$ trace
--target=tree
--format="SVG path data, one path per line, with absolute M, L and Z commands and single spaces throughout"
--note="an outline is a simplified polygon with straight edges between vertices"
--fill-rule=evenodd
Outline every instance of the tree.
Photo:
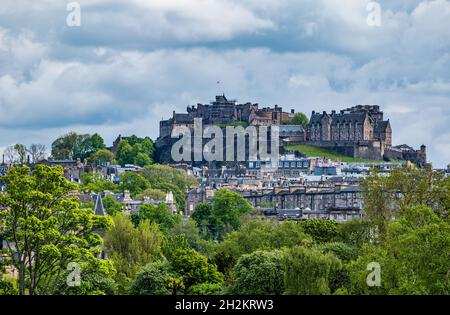
M 51 293 L 69 262 L 79 262 L 96 260 L 94 248 L 102 244 L 102 239 L 94 230 L 108 229 L 113 224 L 108 217 L 95 216 L 92 209 L 80 209 L 77 197 L 69 197 L 69 193 L 76 188 L 76 184 L 70 183 L 64 178 L 62 167 L 51 167 L 43 165 L 38 165 L 31 173 L 29 168 L 24 166 L 17 166 L 10 169 L 3 179 L 6 184 L 6 194 L 0 196 L 0 232 L 6 241 L 8 257 L 19 273 L 19 293 L 24 295 L 27 291 L 30 295 L 38 293 Z
M 94 173 L 83 173 L 81 176 L 81 181 L 82 183 L 81 188 L 83 191 L 87 191 L 92 192 L 101 193 L 105 191 L 119 192 L 120 190 L 119 186 L 108 180 L 104 180 L 101 175 L 102 174 Z
M 281 295 L 284 291 L 284 270 L 282 252 L 277 250 L 273 251 L 256 251 L 250 254 L 247 254 L 240 257 L 234 269 L 235 279 L 232 288 L 232 293 L 240 295 L 272 295 L 270 294 Z
M 329 279 L 333 271 L 341 268 L 342 266 L 340 260 L 331 254 L 323 254 L 315 248 L 306 248 L 299 246 L 290 248 L 287 252 L 285 262 L 285 280 L 286 294 L 297 295 L 315 295 L 330 294 Z
M 323 242 L 328 242 L 332 241 L 337 237 L 338 233 L 338 222 L 331 220 L 327 220 L 313 219 L 311 220 L 305 220 L 300 223 L 305 232 L 313 237 L 314 240 L 320 243 Z
M 54 159 L 70 159 L 74 158 L 75 152 L 75 148 L 79 139 L 78 135 L 74 132 L 70 132 L 58 138 L 52 143 L 51 153 Z
M 142 176 L 136 173 L 132 172 L 126 172 L 120 175 L 120 181 L 119 185 L 123 193 L 126 190 L 130 192 L 131 196 L 135 197 L 134 196 L 141 193 L 147 189 L 148 188 L 150 188 L 150 185 L 146 179 Z
M 207 258 L 197 252 L 193 249 L 179 249 L 174 252 L 170 261 L 173 270 L 182 277 L 186 290 L 188 290 L 191 286 L 202 283 L 216 283 L 221 284 L 223 281 L 223 275 L 217 271 L 216 265 L 208 263 Z
M 357 260 L 351 262 L 348 267 L 350 272 L 351 286 L 350 292 L 354 294 L 419 294 L 448 295 L 450 291 L 449 273 L 450 267 L 449 255 L 450 251 L 450 225 L 430 209 L 424 206 L 412 206 L 404 209 L 401 216 L 394 222 L 387 223 L 385 242 L 377 244 L 368 244 L 363 247 L 363 251 Z M 381 270 L 381 277 L 380 286 L 369 287 L 365 282 L 368 275 L 367 265 L 372 262 L 379 263 Z
M 52 156 L 56 159 L 75 159 L 79 158 L 82 160 L 88 158 L 99 149 L 106 149 L 103 138 L 96 133 L 92 135 L 87 134 L 79 135 L 74 132 L 69 132 L 69 133 L 58 138 L 52 143 Z
M 116 293 L 117 289 L 117 285 L 114 280 L 114 276 L 116 272 L 111 261 L 107 260 L 93 260 L 95 261 L 90 261 L 80 264 L 80 286 L 67 286 L 66 282 L 68 278 L 70 279 L 71 270 L 65 270 L 64 276 L 60 278 L 57 285 L 54 294 L 59 295 L 112 295 Z
M 374 241 L 374 224 L 370 221 L 366 219 L 354 219 L 338 224 L 338 235 L 337 239 L 346 244 L 352 246 L 360 248 L 365 244 L 370 243 Z
M 157 225 L 145 221 L 140 223 L 136 228 L 131 222 L 127 216 L 117 214 L 114 218 L 114 227 L 105 234 L 105 248 L 113 262 L 118 273 L 124 275 L 128 278 L 133 278 L 140 268 L 149 262 L 157 260 L 161 258 L 161 248 L 163 237 Z
M 166 260 L 160 260 L 149 263 L 142 268 L 136 276 L 131 285 L 130 289 L 130 293 L 134 295 L 167 295 L 171 294 L 172 290 L 170 284 L 173 283 L 176 276 L 172 270 L 168 261 Z M 182 282 L 178 283 L 178 287 L 183 287 Z
M 14 164 L 16 161 L 17 157 L 17 153 L 13 146 L 9 146 L 4 149 L 4 154 L 6 157 L 6 159 L 9 164 Z
M 28 153 L 30 154 L 32 162 L 35 163 L 36 163 L 45 159 L 47 150 L 45 145 L 39 144 L 31 144 L 27 150 Z
M 99 165 L 103 163 L 114 163 L 114 154 L 110 151 L 106 149 L 99 149 L 89 157 L 88 160 L 91 164 L 95 165 Z
M 14 148 L 17 154 L 18 159 L 18 163 L 21 164 L 25 164 L 26 162 L 26 149 L 25 145 L 21 144 L 16 144 L 15 143 Z
M 181 220 L 180 216 L 176 214 L 172 214 L 170 208 L 165 203 L 161 203 L 156 206 L 148 203 L 143 203 L 140 207 L 138 212 L 132 214 L 131 219 L 135 226 L 139 225 L 143 221 L 147 220 L 158 225 L 162 229 L 160 230 L 166 231 L 171 228 L 177 223 Z
M 152 187 L 156 186 L 153 184 L 164 183 L 169 183 L 178 186 L 179 190 L 184 191 L 190 187 L 198 186 L 197 180 L 191 175 L 187 174 L 187 172 L 182 170 L 176 169 L 165 165 L 156 164 L 152 165 L 148 165 L 142 169 L 142 176 L 148 180 Z
M 153 162 L 153 157 L 154 145 L 152 140 L 148 137 L 142 138 L 133 135 L 129 137 L 123 137 L 121 141 L 119 142 L 116 154 L 117 162 L 122 165 L 129 164 L 134 164 L 140 166 L 144 166 L 149 165 Z
M 123 166 L 126 164 L 132 164 L 133 162 L 133 149 L 131 145 L 129 144 L 127 140 L 121 140 L 118 145 L 116 153 L 116 159 L 119 164 Z
M 224 234 L 229 231 L 234 230 L 239 228 L 241 222 L 240 221 L 241 216 L 248 213 L 254 208 L 239 194 L 226 189 L 219 189 L 214 195 L 211 201 L 212 205 L 211 215 L 215 223 L 215 230 L 217 239 L 221 240 Z
M 179 209 L 185 209 L 185 200 L 186 196 L 185 191 L 189 188 L 194 186 L 198 186 L 197 180 L 192 176 L 187 174 L 187 172 L 164 165 L 154 164 L 156 165 L 148 165 L 143 168 L 141 173 L 143 177 L 147 179 L 153 189 L 158 189 L 167 192 L 172 192 L 176 200 L 178 210 Z
M 213 243 L 209 241 L 205 240 L 201 238 L 199 229 L 196 224 L 194 220 L 190 219 L 186 220 L 181 220 L 174 225 L 169 231 L 169 235 L 174 236 L 172 237 L 182 236 L 190 247 L 205 255 L 211 253 Z
M 338 257 L 341 261 L 346 263 L 357 258 L 359 254 L 359 249 L 348 245 L 344 243 L 340 242 L 331 242 L 327 243 L 323 243 L 316 247 L 322 252 L 325 253 L 331 253 Z
M 287 120 L 284 124 L 295 125 L 299 125 L 305 127 L 307 127 L 309 123 L 309 120 L 305 114 L 301 112 L 296 112 L 293 117 Z
M 202 202 L 197 204 L 191 217 L 196 223 L 200 230 L 202 236 L 206 239 L 213 239 L 215 235 L 215 225 L 216 227 L 215 221 L 212 215 L 212 205 L 206 202 Z
M 147 188 L 142 193 L 136 194 L 135 199 L 140 200 L 145 200 L 143 199 L 147 197 L 147 198 L 152 199 L 157 201 L 161 201 L 165 200 L 166 194 L 165 192 L 159 189 Z
M 365 192 L 364 199 L 364 211 L 368 220 L 374 224 L 376 228 L 376 234 L 380 242 L 384 240 L 389 222 L 398 217 L 410 206 L 423 205 L 430 208 L 442 218 L 450 223 L 449 208 L 450 210 L 450 178 L 445 178 L 445 176 L 439 172 L 434 171 L 430 168 L 416 169 L 418 168 L 406 168 L 400 167 L 395 169 L 386 176 L 377 173 L 376 170 L 372 170 L 370 176 L 366 177 L 362 183 Z
M 222 291 L 222 285 L 219 283 L 199 283 L 201 284 L 194 285 L 190 287 L 187 293 L 189 295 L 220 295 Z
M 102 197 L 102 202 L 107 214 L 111 216 L 114 216 L 118 214 L 122 211 L 124 207 L 123 203 L 117 201 L 115 197 L 112 195 L 108 195 L 103 198 Z
M 135 157 L 134 160 L 134 164 L 142 167 L 146 165 L 148 165 L 152 163 L 152 160 L 149 155 L 142 152 L 138 152 Z
M 291 222 L 287 221 L 281 222 L 274 222 L 263 220 L 248 220 L 237 230 L 230 233 L 224 237 L 224 241 L 217 244 L 215 250 L 213 257 L 213 261 L 218 265 L 218 269 L 228 277 L 231 277 L 231 271 L 238 260 L 242 255 L 251 253 L 258 250 L 266 250 L 268 251 L 285 247 L 289 248 L 297 245 L 301 245 L 307 247 L 311 247 L 313 242 L 311 237 L 305 233 L 298 222 Z

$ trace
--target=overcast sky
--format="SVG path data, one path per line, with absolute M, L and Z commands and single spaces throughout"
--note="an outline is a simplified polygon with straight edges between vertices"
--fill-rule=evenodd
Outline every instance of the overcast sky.
M 122 0 L 78 0 L 81 7 L 81 26 L 69 27 L 66 22 L 68 0 L 2 0 L 0 4 L 0 149 L 15 143 L 42 143 L 49 146 L 55 138 L 69 131 L 101 134 L 109 145 L 118 134 L 157 137 L 160 118 L 169 118 L 173 110 L 185 111 L 186 105 L 209 102 L 218 92 L 241 102 L 256 102 L 263 106 L 278 104 L 286 110 L 294 109 L 310 115 L 312 110 L 337 110 L 358 104 L 379 104 L 392 125 L 394 144 L 407 143 L 417 148 L 422 144 L 427 145 L 429 160 L 437 167 L 443 167 L 450 162 L 450 1 L 388 0 L 379 2 L 381 9 L 381 26 L 368 26 L 367 0 Z

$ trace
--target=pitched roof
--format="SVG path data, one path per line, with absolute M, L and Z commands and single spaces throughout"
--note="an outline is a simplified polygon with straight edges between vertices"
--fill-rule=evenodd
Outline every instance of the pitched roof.
M 106 215 L 102 200 L 101 196 L 99 193 L 98 195 L 94 195 L 95 204 L 94 209 L 94 214 L 97 215 L 104 216 Z
M 375 128 L 375 132 L 385 132 L 385 131 L 389 125 L 390 125 L 389 120 L 387 121 L 381 121 L 376 124 Z

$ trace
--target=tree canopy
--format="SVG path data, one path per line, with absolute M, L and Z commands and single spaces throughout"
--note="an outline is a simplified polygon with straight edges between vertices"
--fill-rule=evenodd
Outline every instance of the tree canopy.
M 96 253 L 93 249 L 102 244 L 103 240 L 95 231 L 101 229 L 109 229 L 112 225 L 110 218 L 95 216 L 92 209 L 81 209 L 77 198 L 69 196 L 70 192 L 76 189 L 76 185 L 67 181 L 63 176 L 63 167 L 51 167 L 43 165 L 37 165 L 33 171 L 24 166 L 13 166 L 2 179 L 6 184 L 6 193 L 0 195 L 0 233 L 7 244 L 7 250 L 10 263 L 16 267 L 19 272 L 19 294 L 53 293 L 56 289 L 55 285 L 61 277 L 69 262 L 92 262 L 102 265 L 108 265 L 109 261 L 97 260 Z

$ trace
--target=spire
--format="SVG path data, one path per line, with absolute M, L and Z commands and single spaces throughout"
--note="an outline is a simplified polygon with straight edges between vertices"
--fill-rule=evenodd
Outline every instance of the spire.
M 96 195 L 95 199 L 94 214 L 97 215 L 104 216 L 106 215 L 103 204 L 100 192 L 99 194 Z

